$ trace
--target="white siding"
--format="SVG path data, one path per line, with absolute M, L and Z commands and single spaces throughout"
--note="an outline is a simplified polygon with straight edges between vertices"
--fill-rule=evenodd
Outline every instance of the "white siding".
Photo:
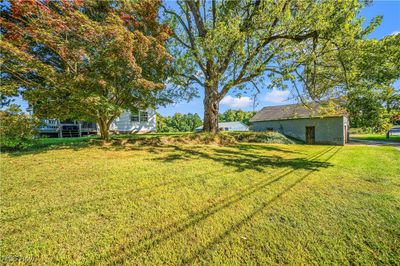
M 148 112 L 148 120 L 146 121 L 139 121 L 137 122 L 131 121 L 131 112 L 127 111 L 123 112 L 120 117 L 119 117 L 114 121 L 110 127 L 110 129 L 116 131 L 120 133 L 124 133 L 147 132 L 155 132 L 156 130 L 156 114 L 155 110 L 149 109 L 145 111 Z

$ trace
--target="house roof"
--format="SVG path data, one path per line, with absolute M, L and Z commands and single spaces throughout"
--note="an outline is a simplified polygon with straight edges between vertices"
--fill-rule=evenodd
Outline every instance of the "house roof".
M 218 125 L 219 128 L 248 128 L 248 126 L 239 121 L 235 121 L 233 122 L 219 122 Z M 200 130 L 204 127 L 202 126 L 198 127 L 197 126 L 196 130 Z
M 283 120 L 306 118 L 336 117 L 345 116 L 345 112 L 343 110 L 336 107 L 333 107 L 326 104 L 311 103 L 306 106 L 302 104 L 293 104 L 277 106 L 271 106 L 265 107 L 255 114 L 250 120 L 250 122 L 264 121 Z

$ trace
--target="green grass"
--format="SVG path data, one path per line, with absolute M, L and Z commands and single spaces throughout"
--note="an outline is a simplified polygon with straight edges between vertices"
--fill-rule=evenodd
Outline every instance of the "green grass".
M 97 138 L 97 136 L 86 136 L 84 137 L 62 138 L 42 138 L 38 139 L 36 144 L 34 148 L 42 148 L 48 146 L 56 146 L 73 144 L 80 143 L 87 143 L 88 140 Z
M 386 139 L 386 135 L 384 134 L 355 134 L 350 136 L 352 137 L 350 138 L 365 140 L 385 141 L 400 142 L 400 136 L 396 135 L 392 135 L 389 139 Z
M 398 264 L 400 253 L 400 151 L 392 147 L 346 146 L 342 147 L 268 144 L 242 144 L 226 147 L 211 145 L 197 145 L 105 147 L 70 141 L 69 145 L 60 144 L 30 151 L 1 154 L 1 198 L 0 257 L 2 261 L 28 261 L 33 264 L 117 264 L 124 263 L 132 265 L 156 264 L 293 264 Z

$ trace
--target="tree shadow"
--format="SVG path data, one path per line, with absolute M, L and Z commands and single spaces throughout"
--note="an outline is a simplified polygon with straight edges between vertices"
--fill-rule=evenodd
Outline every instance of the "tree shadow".
M 327 160 L 319 161 L 320 157 L 335 149 L 335 147 L 330 147 L 304 158 L 287 158 L 275 155 L 268 155 L 268 151 L 291 155 L 298 153 L 278 147 L 262 145 L 242 144 L 226 148 L 218 146 L 190 146 L 168 145 L 161 147 L 148 146 L 128 147 L 119 146 L 103 147 L 108 150 L 119 149 L 127 150 L 134 149 L 146 150 L 161 156 L 149 160 L 171 163 L 180 160 L 190 160 L 201 158 L 221 163 L 224 167 L 228 166 L 232 168 L 232 172 L 241 172 L 247 170 L 254 170 L 260 172 L 267 172 L 266 168 L 270 167 L 278 171 L 271 172 L 268 177 L 239 190 L 204 208 L 191 214 L 189 218 L 183 219 L 161 228 L 154 229 L 149 236 L 139 242 L 139 246 L 130 254 L 125 253 L 137 243 L 135 241 L 116 250 L 123 254 L 114 251 L 107 256 L 116 263 L 120 262 L 122 256 L 137 255 L 151 249 L 167 240 L 188 229 L 195 226 L 209 217 L 258 192 L 294 173 L 298 170 L 305 170 L 309 172 L 269 201 L 262 204 L 255 212 L 248 215 L 241 221 L 216 238 L 208 245 L 199 249 L 195 256 L 184 260 L 189 263 L 206 253 L 209 248 L 217 244 L 230 234 L 234 230 L 240 227 L 257 214 L 312 173 L 320 169 L 333 166 L 327 161 L 339 151 L 339 148 Z M 114 194 L 66 205 L 44 209 L 32 215 L 41 215 L 66 208 L 70 208 L 80 204 L 85 204 L 95 201 L 115 199 L 116 195 Z M 166 182 L 121 193 L 120 197 L 128 193 L 138 193 L 146 189 L 151 194 L 153 188 L 171 185 L 180 181 Z M 97 147 L 101 146 L 88 142 L 83 142 L 82 145 L 62 145 L 47 149 L 69 149 L 78 150 L 93 145 Z M 212 172 L 217 174 L 221 169 L 214 169 L 210 171 L 206 171 L 203 175 L 208 175 Z M 27 218 L 30 214 L 19 217 L 14 217 L 9 221 Z M 201 175 L 195 174 L 196 178 Z
M 207 251 L 213 250 L 213 247 L 220 243 L 225 239 L 233 232 L 241 228 L 242 227 L 257 215 L 276 201 L 282 196 L 287 193 L 313 173 L 317 171 L 317 169 L 313 169 L 302 176 L 295 181 L 280 192 L 275 195 L 269 200 L 261 203 L 260 206 L 255 209 L 251 212 L 247 214 L 240 220 L 232 225 L 222 233 L 209 242 L 206 246 L 202 247 L 196 251 L 194 255 L 188 258 L 183 260 L 183 264 L 191 264 L 199 258 L 207 253 Z M 335 151 L 324 161 L 327 162 L 337 154 L 342 147 L 335 149 Z
M 255 144 L 251 143 L 242 143 L 239 145 L 231 145 L 230 147 L 236 148 L 236 149 L 244 151 L 275 151 L 283 153 L 295 154 L 299 154 L 302 152 L 294 151 L 291 149 L 286 149 L 280 146 L 263 145 L 263 143 L 259 143 Z M 288 144 L 283 144 L 286 145 L 289 147 L 291 146 Z
M 187 160 L 201 158 L 218 162 L 226 166 L 235 168 L 239 173 L 248 170 L 254 170 L 259 172 L 263 172 L 267 171 L 267 167 L 278 168 L 286 168 L 311 170 L 329 166 L 327 162 L 313 161 L 309 161 L 305 158 L 299 157 L 287 159 L 277 154 L 268 155 L 268 153 L 264 153 L 262 154 L 256 151 L 268 151 L 281 152 L 286 154 L 291 153 L 295 154 L 296 152 L 289 151 L 281 148 L 269 146 L 257 145 L 245 145 L 244 148 L 240 145 L 234 146 L 229 146 L 229 149 L 221 147 L 207 147 L 206 151 L 203 146 L 201 148 L 172 145 L 173 151 L 164 156 L 150 159 L 165 162 L 173 162 L 179 160 Z
M 125 252 L 137 244 L 134 242 L 123 243 L 116 250 L 110 251 L 106 257 L 106 259 L 111 259 L 113 263 L 119 264 L 124 262 L 124 258 L 132 256 L 136 256 L 149 250 L 182 232 L 198 224 L 213 215 L 245 199 L 275 183 L 296 172 L 299 168 L 287 168 L 283 169 L 279 169 L 276 173 L 272 173 L 268 178 L 252 184 L 238 191 L 236 191 L 230 195 L 190 215 L 190 218 L 181 220 L 161 228 L 153 230 L 148 237 L 139 241 L 139 247 L 137 247 L 131 252 Z M 318 171 L 320 167 L 327 167 L 331 165 L 328 161 L 331 158 L 340 150 L 336 149 L 322 165 L 305 168 L 304 169 L 308 171 L 301 178 L 281 192 L 271 200 L 262 205 L 262 209 L 302 181 L 313 172 Z M 335 147 L 332 147 L 312 155 L 305 159 L 302 163 L 311 163 L 335 149 Z M 248 216 L 250 219 L 256 214 Z M 244 221 L 239 223 L 244 225 Z M 191 258 L 186 261 L 190 262 Z M 234 226 L 231 230 L 235 230 Z

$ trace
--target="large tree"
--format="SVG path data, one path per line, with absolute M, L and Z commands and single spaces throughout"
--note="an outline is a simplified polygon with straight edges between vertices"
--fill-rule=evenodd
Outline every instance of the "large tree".
M 400 111 L 400 89 L 396 83 L 400 78 L 400 34 L 387 36 L 379 40 L 374 39 L 358 41 L 353 49 L 341 53 L 341 59 L 346 66 L 345 70 L 346 82 L 344 87 L 344 91 L 338 90 L 338 94 L 344 95 L 345 105 L 350 114 L 350 119 L 352 126 L 359 127 L 370 127 L 377 131 L 386 131 L 391 124 L 396 121 Z M 330 70 L 333 72 L 338 70 Z
M 289 82 L 300 83 L 309 96 L 317 99 L 327 87 L 318 87 L 318 71 L 329 73 L 329 68 L 342 66 L 338 62 L 330 67 L 324 64 L 326 60 L 339 57 L 342 50 L 352 46 L 355 40 L 363 37 L 362 19 L 357 17 L 362 4 L 356 0 L 339 1 L 291 0 L 237 0 L 223 1 L 179 0 L 176 7 L 163 6 L 163 10 L 167 14 L 174 29 L 173 39 L 170 43 L 170 50 L 175 58 L 175 84 L 187 87 L 195 84 L 204 90 L 204 131 L 217 132 L 219 103 L 224 96 L 234 88 L 245 89 L 249 84 L 258 84 L 269 78 L 269 86 L 285 87 Z M 344 75 L 340 74 L 332 79 L 330 86 L 336 86 L 335 82 L 344 83 Z
M 10 7 L 3 10 L 1 22 L 2 26 L 1 50 L 2 68 L 2 91 L 11 94 L 18 90 L 22 90 L 24 98 L 34 105 L 35 114 L 42 117 L 88 119 L 95 120 L 99 124 L 102 138 L 108 139 L 109 135 L 108 130 L 111 123 L 125 109 L 135 110 L 167 100 L 160 91 L 164 87 L 163 82 L 166 76 L 167 66 L 170 57 L 164 46 L 169 36 L 169 27 L 158 22 L 159 1 L 148 0 L 132 1 L 41 1 L 10 1 Z

